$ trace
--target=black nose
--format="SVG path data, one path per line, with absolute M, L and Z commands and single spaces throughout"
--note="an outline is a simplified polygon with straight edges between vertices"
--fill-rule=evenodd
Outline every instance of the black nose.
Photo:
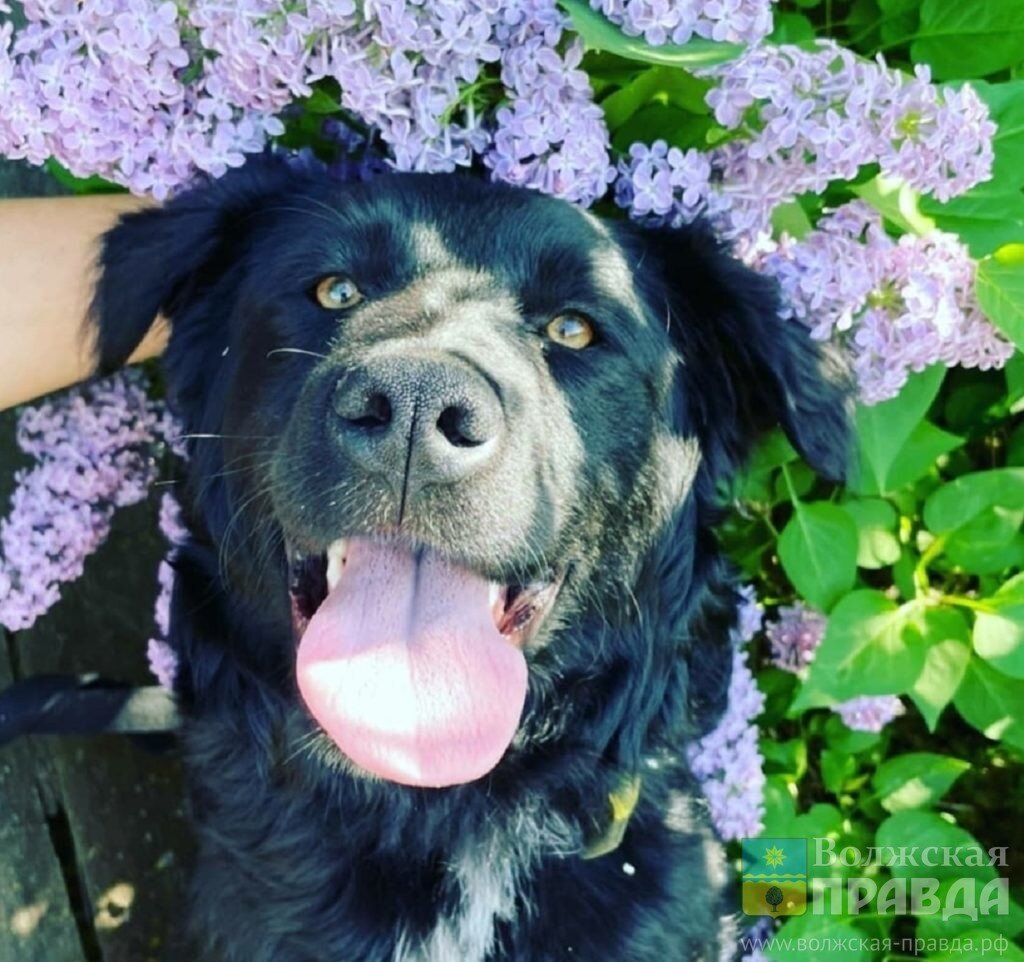
M 500 399 L 488 380 L 466 363 L 450 357 L 391 355 L 375 359 L 347 374 L 337 383 L 331 404 L 337 417 L 337 438 L 345 454 L 366 471 L 388 477 L 396 484 L 415 489 L 425 485 L 450 483 L 466 478 L 482 468 L 499 450 L 504 429 L 504 415 Z

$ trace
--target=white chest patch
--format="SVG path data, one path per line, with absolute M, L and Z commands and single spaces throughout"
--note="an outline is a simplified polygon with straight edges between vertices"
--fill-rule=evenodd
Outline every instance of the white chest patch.
M 451 866 L 450 874 L 460 893 L 458 908 L 450 917 L 440 919 L 432 932 L 418 944 L 412 944 L 404 937 L 395 950 L 394 962 L 483 962 L 493 945 L 496 920 L 511 920 L 515 912 L 517 876 L 516 867 L 507 859 L 493 859 L 485 846 L 463 852 Z

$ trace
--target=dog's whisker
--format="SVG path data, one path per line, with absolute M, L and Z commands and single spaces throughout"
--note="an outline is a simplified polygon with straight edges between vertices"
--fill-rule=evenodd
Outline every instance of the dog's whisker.
M 290 354 L 303 355 L 320 359 L 329 359 L 328 355 L 304 349 L 289 347 L 282 347 L 273 349 L 267 352 L 266 357 L 270 357 L 277 354 Z
M 177 435 L 172 439 L 177 441 L 193 439 L 198 440 L 216 439 L 233 440 L 276 440 L 272 435 L 252 435 L 226 434 L 210 432 L 203 432 L 201 433 L 190 433 Z

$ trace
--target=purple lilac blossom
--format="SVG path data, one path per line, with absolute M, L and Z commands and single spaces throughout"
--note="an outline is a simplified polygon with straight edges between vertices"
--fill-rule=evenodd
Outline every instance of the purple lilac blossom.
M 927 67 L 918 67 L 912 77 L 887 67 L 882 59 L 867 61 L 829 41 L 820 41 L 812 51 L 793 46 L 755 46 L 738 59 L 701 72 L 717 83 L 706 97 L 720 125 L 746 135 L 708 152 L 667 150 L 664 144 L 634 147 L 618 166 L 616 200 L 636 218 L 678 225 L 705 214 L 727 238 L 755 247 L 761 235 L 770 233 L 772 210 L 804 193 L 820 193 L 831 181 L 853 179 L 865 165 L 878 164 L 884 175 L 901 179 L 914 189 L 943 201 L 963 193 L 991 176 L 995 127 L 984 103 L 968 84 L 957 90 L 932 84 Z
M 752 585 L 741 590 L 741 598 L 732 640 L 736 647 L 728 694 L 727 710 L 715 729 L 686 750 L 691 769 L 700 782 L 709 805 L 712 822 L 724 840 L 755 836 L 761 832 L 764 809 L 763 793 L 764 789 L 763 759 L 758 748 L 758 732 L 754 719 L 763 711 L 764 699 L 749 669 L 742 647 L 760 628 L 763 610 L 757 601 Z
M 773 21 L 771 6 L 777 0 L 590 0 L 590 5 L 620 27 L 627 36 L 643 36 L 648 43 L 657 46 L 667 43 L 684 44 L 695 36 L 722 42 L 756 44 L 772 31 Z
M 402 170 L 449 171 L 483 155 L 494 176 L 588 204 L 604 193 L 613 175 L 603 114 L 593 102 L 588 77 L 578 68 L 583 45 L 563 36 L 570 22 L 553 0 L 441 0 L 431 4 L 389 0 L 358 5 L 350 0 L 306 0 L 286 5 L 276 0 L 200 0 L 187 6 L 156 0 L 100 0 L 86 5 L 70 0 L 25 0 L 27 25 L 15 35 L 11 23 L 0 28 L 0 154 L 41 164 L 51 155 L 79 177 L 97 173 L 134 191 L 162 199 L 203 171 L 219 176 L 285 130 L 279 114 L 295 99 L 310 95 L 313 83 L 330 77 L 341 85 L 341 106 L 376 130 L 392 165 Z M 504 83 L 505 104 L 495 113 L 478 109 L 476 91 Z
M 588 206 L 604 194 L 616 173 L 610 162 L 608 134 L 602 110 L 592 102 L 589 78 L 580 68 L 584 45 L 575 38 L 561 54 L 558 49 L 569 20 L 550 0 L 525 0 L 506 8 L 505 20 L 496 34 L 502 45 L 501 80 L 511 96 L 510 103 L 497 109 L 492 145 L 482 157 L 495 178 L 515 185 L 534 188 Z
M 198 168 L 217 175 L 243 162 L 245 153 L 260 150 L 268 137 L 282 132 L 281 122 L 266 112 L 243 109 L 226 101 L 215 80 L 208 87 L 202 69 L 193 83 L 184 82 L 190 70 L 206 61 L 189 36 L 195 29 L 179 23 L 177 5 L 157 0 L 101 0 L 83 5 L 74 0 L 25 0 L 23 8 L 28 24 L 14 35 L 10 23 L 0 30 L 0 155 L 40 164 L 52 156 L 79 177 L 99 173 L 138 192 L 161 198 L 190 179 Z
M 156 474 L 154 451 L 160 439 L 161 416 L 157 404 L 147 398 L 144 377 L 138 372 L 126 372 L 68 392 L 54 400 L 21 410 L 16 436 L 21 449 L 35 460 L 34 466 L 19 471 L 7 518 L 0 520 L 0 623 L 10 630 L 27 629 L 60 598 L 60 584 L 79 578 L 86 559 L 106 540 L 115 509 L 142 501 Z
M 772 654 L 771 660 L 774 665 L 795 674 L 810 664 L 823 637 L 827 623 L 825 616 L 799 601 L 791 606 L 780 606 L 777 611 L 778 619 L 765 625 L 765 633 L 770 643 Z
M 768 227 L 764 211 L 806 192 L 820 193 L 831 180 L 852 180 L 863 166 L 878 163 L 883 175 L 899 178 L 914 189 L 945 201 L 992 177 L 994 125 L 983 102 L 968 84 L 958 91 L 932 84 L 927 66 L 917 66 L 912 77 L 887 67 L 882 57 L 870 62 L 830 41 L 819 41 L 813 51 L 790 45 L 753 47 L 739 59 L 706 71 L 718 83 L 706 96 L 718 122 L 728 129 L 749 131 L 749 142 L 736 142 L 716 152 L 714 166 L 722 172 L 724 194 L 732 193 L 734 228 L 747 233 Z
M 987 369 L 1003 367 L 1013 353 L 1013 347 L 984 316 L 974 294 L 975 264 L 964 245 L 953 235 L 935 229 L 922 236 L 907 234 L 895 240 L 885 232 L 880 215 L 863 202 L 849 203 L 820 220 L 817 228 L 798 242 L 784 235 L 778 242 L 763 240 L 755 262 L 760 269 L 779 280 L 789 314 L 810 326 L 814 338 L 839 340 L 849 349 L 862 400 L 869 405 L 896 395 L 911 373 L 937 363 Z
M 170 605 L 174 582 L 173 558 L 176 547 L 184 543 L 189 534 L 183 520 L 180 505 L 171 493 L 165 492 L 160 501 L 159 527 L 172 549 L 160 564 L 158 571 L 159 591 L 154 611 L 154 618 L 158 635 L 148 641 L 147 656 L 150 669 L 161 685 L 169 690 L 173 689 L 178 663 L 177 654 L 167 641 L 170 628 Z
M 772 664 L 794 674 L 801 674 L 814 659 L 816 652 L 824 637 L 827 625 L 827 617 L 799 601 L 791 606 L 779 606 L 777 620 L 766 625 L 764 629 L 772 648 Z M 849 728 L 862 731 L 877 732 L 896 717 L 904 713 L 904 708 L 899 698 L 891 695 L 858 697 L 832 706 L 832 711 L 839 715 Z
M 855 698 L 834 707 L 834 711 L 839 715 L 848 728 L 855 730 L 875 733 L 879 732 L 892 721 L 905 713 L 905 707 L 898 697 L 890 695 L 882 696 L 867 696 Z

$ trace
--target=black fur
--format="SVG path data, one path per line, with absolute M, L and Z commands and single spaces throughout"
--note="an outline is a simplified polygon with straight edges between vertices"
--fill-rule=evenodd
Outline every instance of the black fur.
M 714 959 L 734 951 L 737 903 L 682 750 L 721 714 L 730 668 L 734 595 L 711 531 L 719 488 L 743 460 L 760 430 L 780 422 L 801 452 L 825 475 L 840 477 L 848 438 L 848 388 L 842 368 L 793 323 L 779 319 L 774 286 L 730 259 L 704 228 L 652 233 L 598 220 L 554 199 L 454 176 L 392 175 L 365 185 L 338 185 L 265 158 L 157 209 L 127 217 L 104 239 L 94 311 L 100 371 L 122 365 L 160 310 L 173 320 L 165 370 L 170 401 L 191 436 L 185 503 L 192 538 L 179 553 L 171 618 L 201 854 L 190 917 L 205 956 L 240 962 L 334 962 L 338 960 L 613 960 Z M 570 570 L 530 664 L 530 689 L 518 736 L 497 769 L 477 782 L 444 789 L 415 789 L 356 776 L 302 708 L 296 690 L 283 538 L 319 547 L 337 536 L 376 530 L 397 515 L 390 490 L 352 472 L 333 440 L 328 399 L 338 378 L 378 344 L 414 333 L 432 337 L 449 324 L 460 351 L 512 400 L 510 448 L 495 476 L 424 492 L 401 519 L 404 533 L 492 577 L 525 581 L 550 565 Z M 588 837 L 606 820 L 607 797 L 625 774 L 643 775 L 641 800 L 618 851 L 591 861 L 578 857 Z M 317 277 L 342 272 L 355 276 L 368 298 L 340 322 L 310 300 Z M 579 353 L 544 342 L 546 320 L 567 308 L 586 312 L 599 327 L 598 343 Z

